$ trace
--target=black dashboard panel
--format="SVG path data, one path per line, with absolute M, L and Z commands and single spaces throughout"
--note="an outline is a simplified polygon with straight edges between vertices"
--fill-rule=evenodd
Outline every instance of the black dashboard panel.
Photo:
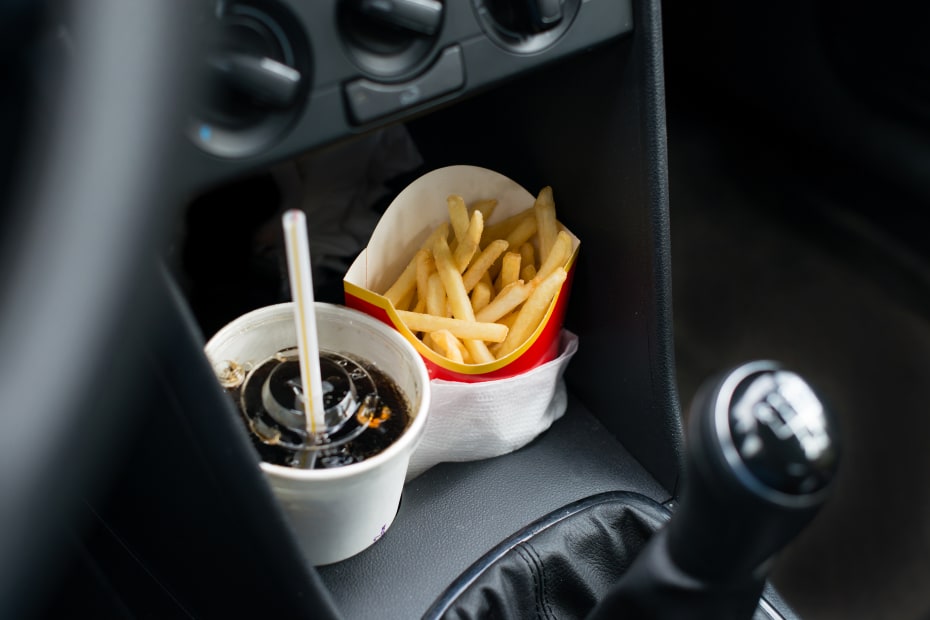
M 249 101 L 248 84 L 236 90 L 238 99 L 245 101 L 235 109 L 209 109 L 210 103 L 193 115 L 188 128 L 190 144 L 187 185 L 194 190 L 335 141 L 425 113 L 633 31 L 633 13 L 630 1 L 594 0 L 567 3 L 557 26 L 535 32 L 531 25 L 510 24 L 509 38 L 488 24 L 495 24 L 494 2 L 446 0 L 438 29 L 431 36 L 408 32 L 361 17 L 345 17 L 347 1 L 250 0 L 228 4 L 222 17 L 208 16 L 204 24 L 217 31 L 211 39 L 211 74 L 219 72 L 221 81 L 237 85 L 267 76 L 276 83 L 285 79 L 278 75 L 292 68 L 300 75 L 295 97 L 286 102 Z M 249 70 L 270 57 L 281 62 L 269 68 Z M 257 43 L 241 44 L 245 40 L 262 39 Z

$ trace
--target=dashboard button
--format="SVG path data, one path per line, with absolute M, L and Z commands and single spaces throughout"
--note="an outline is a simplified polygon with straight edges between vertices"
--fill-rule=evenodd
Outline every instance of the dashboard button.
M 356 124 L 361 124 L 418 104 L 463 87 L 465 83 L 465 74 L 461 48 L 456 45 L 445 49 L 432 67 L 415 79 L 401 83 L 382 83 L 363 78 L 352 81 L 345 85 L 346 100 L 351 117 Z

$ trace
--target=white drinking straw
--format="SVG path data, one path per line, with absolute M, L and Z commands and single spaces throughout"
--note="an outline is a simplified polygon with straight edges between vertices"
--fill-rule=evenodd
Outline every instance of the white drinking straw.
M 324 415 L 322 384 L 319 362 L 319 349 L 314 302 L 309 245 L 305 215 L 302 210 L 292 209 L 284 213 L 282 220 L 284 232 L 290 285 L 293 302 L 301 378 L 304 394 L 304 409 L 307 422 L 307 429 L 311 439 L 326 430 Z

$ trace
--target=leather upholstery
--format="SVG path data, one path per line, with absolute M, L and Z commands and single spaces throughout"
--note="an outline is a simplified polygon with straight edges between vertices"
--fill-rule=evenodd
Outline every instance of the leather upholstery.
M 627 492 L 608 492 L 580 500 L 542 518 L 503 542 L 479 560 L 451 585 L 423 617 L 428 619 L 458 620 L 504 618 L 510 619 L 531 618 L 583 618 L 619 579 L 651 536 L 669 518 L 669 512 L 660 504 L 639 494 Z

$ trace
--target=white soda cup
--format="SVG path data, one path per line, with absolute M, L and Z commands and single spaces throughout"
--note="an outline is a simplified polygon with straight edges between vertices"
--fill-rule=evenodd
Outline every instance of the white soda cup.
M 302 552 L 312 565 L 322 565 L 337 562 L 357 554 L 377 541 L 391 525 L 397 512 L 410 458 L 424 431 L 430 400 L 429 377 L 421 357 L 407 340 L 392 328 L 363 313 L 337 305 L 315 302 L 320 350 L 353 355 L 372 364 L 394 380 L 409 402 L 411 418 L 404 433 L 382 452 L 358 463 L 327 469 L 298 469 L 261 462 L 261 468 L 295 533 Z M 204 348 L 207 356 L 218 371 L 231 361 L 244 368 L 256 367 L 279 351 L 296 346 L 293 305 L 285 303 L 255 310 L 236 319 L 217 332 Z

